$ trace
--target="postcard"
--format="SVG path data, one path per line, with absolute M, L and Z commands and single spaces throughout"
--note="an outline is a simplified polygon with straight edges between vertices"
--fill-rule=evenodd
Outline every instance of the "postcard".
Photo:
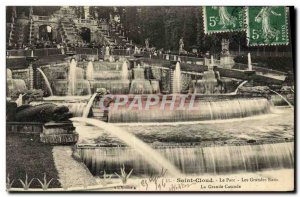
M 287 6 L 116 6 L 6 6 L 6 192 L 291 192 L 295 191 L 295 123 L 294 119 L 295 109 L 295 14 L 294 7 Z

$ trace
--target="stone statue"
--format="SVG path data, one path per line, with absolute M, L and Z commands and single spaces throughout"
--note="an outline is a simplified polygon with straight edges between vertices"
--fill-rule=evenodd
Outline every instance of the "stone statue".
M 105 56 L 109 56 L 110 55 L 110 51 L 109 46 L 106 46 L 105 51 Z
M 221 51 L 222 55 L 230 55 L 229 50 L 229 43 L 230 45 L 229 39 L 222 39 L 221 43 L 222 47 L 222 53 Z
M 71 112 L 69 111 L 68 107 L 64 106 L 58 106 L 54 104 L 50 103 L 45 103 L 33 106 L 31 105 L 23 105 L 19 107 L 17 107 L 17 105 L 12 103 L 8 103 L 7 106 L 10 110 L 7 110 L 7 121 L 28 122 L 37 122 L 44 123 L 52 121 L 58 122 L 63 121 L 68 121 L 72 116 Z
M 147 38 L 146 40 L 145 38 L 145 42 L 146 50 L 150 49 L 149 48 L 149 38 Z
M 185 50 L 183 49 L 184 45 L 183 38 L 181 37 L 179 41 L 179 53 L 181 53 Z

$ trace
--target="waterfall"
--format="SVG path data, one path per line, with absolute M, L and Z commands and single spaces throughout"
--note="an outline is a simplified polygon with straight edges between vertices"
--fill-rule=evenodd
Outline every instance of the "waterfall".
M 38 68 L 37 69 L 41 74 L 42 75 L 47 87 L 49 91 L 51 96 L 53 96 L 53 92 L 49 81 L 47 77 L 43 71 L 41 70 L 43 69 Z
M 251 59 L 251 55 L 252 54 L 248 53 L 248 70 L 251 71 L 252 71 L 252 64 Z
M 172 93 L 175 94 L 180 94 L 181 90 L 181 73 L 180 64 L 181 63 L 177 62 L 175 67 L 173 79 L 172 84 L 173 82 L 172 86 L 173 84 L 173 89 Z
M 237 93 L 239 89 L 240 88 L 249 81 L 243 81 L 242 83 L 238 85 L 238 86 L 234 92 L 234 94 L 238 94 Z
M 77 64 L 74 58 L 73 58 L 70 63 L 69 71 L 68 82 L 68 95 L 75 95 L 76 85 L 76 70 Z
M 24 92 L 27 90 L 26 84 L 24 80 L 22 79 L 10 79 L 10 80 L 8 79 L 7 81 L 9 85 L 9 81 L 11 81 L 11 89 L 15 91 Z
M 90 124 L 99 128 L 103 129 L 112 135 L 116 137 L 122 141 L 127 145 L 135 150 L 141 156 L 142 156 L 145 161 L 152 167 L 159 172 L 163 169 L 161 168 L 167 169 L 167 173 L 171 176 L 176 177 L 180 177 L 181 175 L 180 171 L 172 164 L 160 154 L 145 143 L 133 135 L 120 128 L 108 123 L 103 122 L 99 120 L 86 118 L 71 118 L 72 121 L 76 121 L 85 123 Z M 135 171 L 135 169 L 132 170 Z
M 94 93 L 88 102 L 88 103 L 83 112 L 83 113 L 82 117 L 85 118 L 87 118 L 91 108 L 93 104 L 94 100 L 97 95 L 97 93 Z
M 273 90 L 270 89 L 270 91 L 276 94 L 284 100 L 291 108 L 292 109 L 294 109 L 294 106 L 283 96 L 277 92 Z
M 23 95 L 21 94 L 19 94 L 18 99 L 15 100 L 17 101 L 15 101 L 18 107 L 22 105 L 23 105 Z
M 294 152 L 293 147 L 294 143 L 290 142 L 285 143 L 264 144 L 256 145 L 248 145 L 234 146 L 228 145 L 222 146 L 200 147 L 172 147 L 164 146 L 160 148 L 156 148 L 155 151 L 159 153 L 176 166 L 186 175 L 191 175 L 214 174 L 254 172 L 265 170 L 290 169 L 294 167 Z M 151 167 L 145 161 L 143 157 L 136 155 L 132 149 L 127 147 L 105 147 L 101 148 L 83 148 L 79 150 L 81 156 L 84 162 L 93 174 L 97 176 L 100 170 L 106 170 L 109 174 L 119 170 L 119 167 L 124 164 L 126 169 L 133 169 L 133 173 L 138 176 L 148 175 L 153 173 Z M 148 154 L 145 154 L 148 158 Z
M 12 79 L 12 71 L 10 69 L 6 69 L 6 78 L 8 79 Z
M 142 110 L 131 109 L 125 106 L 117 109 L 113 108 L 110 109 L 108 115 L 108 122 L 115 122 L 113 123 L 122 122 L 167 122 L 190 121 L 195 121 L 218 120 L 230 119 L 237 118 L 243 118 L 263 114 L 269 113 L 271 109 L 271 106 L 268 100 L 264 98 L 256 98 L 250 99 L 241 98 L 237 99 L 227 100 L 213 101 L 209 101 L 195 100 L 194 105 L 194 109 L 190 110 L 188 106 L 181 110 L 170 110 L 167 106 L 165 109 L 161 109 L 161 100 L 157 105 L 151 106 L 151 110 L 141 109 Z M 142 106 L 145 106 L 145 103 L 142 103 Z
M 122 80 L 128 80 L 128 67 L 126 62 L 125 60 L 122 66 L 122 73 L 121 71 Z
M 94 67 L 92 62 L 90 61 L 89 61 L 87 66 L 86 75 L 86 79 L 89 80 L 93 80 Z

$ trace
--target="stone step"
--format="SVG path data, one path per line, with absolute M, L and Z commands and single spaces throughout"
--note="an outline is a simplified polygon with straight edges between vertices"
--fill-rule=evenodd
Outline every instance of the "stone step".
M 92 108 L 93 112 L 99 112 L 104 113 L 104 111 L 100 108 L 96 107 L 95 109 L 94 107 Z
M 98 117 L 103 117 L 105 115 L 102 113 L 93 113 L 93 116 Z

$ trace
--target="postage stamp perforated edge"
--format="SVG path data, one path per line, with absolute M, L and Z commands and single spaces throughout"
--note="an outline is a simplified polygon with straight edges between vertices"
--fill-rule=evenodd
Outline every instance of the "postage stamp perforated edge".
M 206 7 L 208 6 L 202 6 L 203 23 L 204 25 L 204 33 L 210 35 L 210 34 L 219 33 L 241 32 L 247 30 L 244 28 L 232 30 L 228 29 L 220 30 L 208 30 L 207 21 L 207 17 L 206 13 L 207 13 Z M 245 12 L 246 7 L 244 6 L 240 6 L 238 7 L 243 7 L 243 11 Z M 245 15 L 242 16 L 245 17 Z
M 285 30 L 287 39 L 285 43 L 254 43 L 250 44 L 250 36 L 249 19 L 249 6 L 246 6 L 244 10 L 244 22 L 246 30 L 246 34 L 247 44 L 248 47 L 255 46 L 284 46 L 289 44 L 288 26 L 288 19 L 289 7 L 287 7 L 285 6 L 285 24 L 286 29 Z

